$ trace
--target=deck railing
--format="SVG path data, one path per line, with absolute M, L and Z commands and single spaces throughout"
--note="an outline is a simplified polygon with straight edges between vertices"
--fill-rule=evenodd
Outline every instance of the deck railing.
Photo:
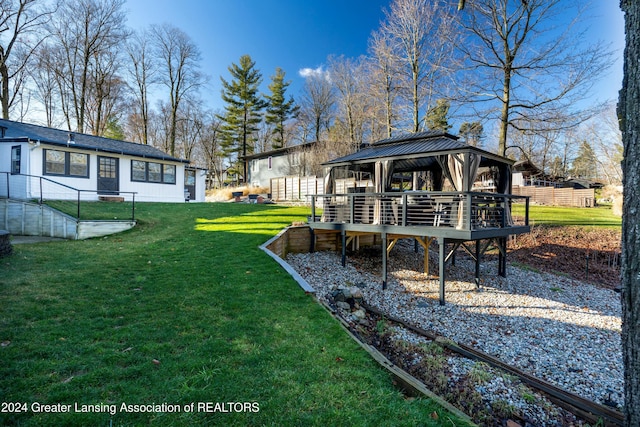
M 490 193 L 468 192 L 417 192 L 362 193 L 311 195 L 311 222 L 319 222 L 382 225 L 444 227 L 453 227 L 460 230 L 477 230 L 491 228 L 503 228 L 513 226 L 514 222 L 511 213 L 512 202 L 520 200 L 525 203 L 524 225 L 528 227 L 529 197 Z M 322 208 L 322 215 L 317 217 L 316 212 Z
M 120 191 L 116 194 L 123 203 L 111 203 L 108 209 L 97 209 L 96 206 L 99 202 L 100 196 L 110 196 L 110 194 L 103 194 L 93 190 L 80 190 L 44 177 L 24 174 L 12 174 L 8 172 L 0 172 L 0 198 L 6 198 L 30 201 L 40 204 L 46 204 L 78 219 L 89 220 L 103 220 L 108 219 L 135 220 L 135 192 L 126 192 Z

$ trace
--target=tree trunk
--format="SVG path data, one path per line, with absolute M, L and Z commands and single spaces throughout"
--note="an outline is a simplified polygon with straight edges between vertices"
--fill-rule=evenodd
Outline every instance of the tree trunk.
M 511 77 L 512 71 L 510 67 L 504 70 L 503 94 L 499 136 L 499 140 L 498 155 L 505 156 L 506 152 L 509 121 L 510 102 L 511 86 Z
M 2 118 L 9 120 L 9 96 L 10 98 L 9 89 L 9 76 L 8 67 L 4 61 L 0 66 L 1 91 L 1 95 L 0 95 L 2 107 Z
M 640 225 L 640 71 L 638 67 L 640 60 L 640 3 L 636 0 L 622 0 L 620 5 L 625 14 L 626 45 L 624 55 L 624 76 L 619 102 L 619 117 L 624 146 L 623 177 L 624 191 L 622 233 L 622 279 L 623 283 L 622 298 L 622 339 L 625 387 L 625 427 L 640 426 Z

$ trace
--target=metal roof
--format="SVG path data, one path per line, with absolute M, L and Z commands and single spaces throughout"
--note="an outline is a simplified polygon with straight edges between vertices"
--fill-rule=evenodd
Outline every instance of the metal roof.
M 150 158 L 185 163 L 189 163 L 189 161 L 168 155 L 168 154 L 156 148 L 149 145 L 142 144 L 123 141 L 102 137 L 50 128 L 42 126 L 0 119 L 0 127 L 4 128 L 4 140 L 16 140 L 25 139 L 55 146 L 73 147 L 80 149 L 119 154 L 145 158 Z
M 334 165 L 348 163 L 361 163 L 385 158 L 392 159 L 414 159 L 418 157 L 428 157 L 455 152 L 470 151 L 481 154 L 484 158 L 507 163 L 513 163 L 510 159 L 504 158 L 469 145 L 459 141 L 457 137 L 447 133 L 431 131 L 400 136 L 379 141 L 367 146 L 354 153 L 326 162 L 325 165 Z

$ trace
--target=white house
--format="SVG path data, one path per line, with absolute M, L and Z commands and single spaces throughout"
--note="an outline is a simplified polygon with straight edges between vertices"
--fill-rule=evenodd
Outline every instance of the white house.
M 29 199 L 39 192 L 43 182 L 53 191 L 58 191 L 58 199 L 77 197 L 79 189 L 83 200 L 97 200 L 101 197 L 117 197 L 129 200 L 135 195 L 135 201 L 173 202 L 196 201 L 205 201 L 205 184 L 206 170 L 189 166 L 189 161 L 171 156 L 151 146 L 0 119 L 0 182 L 6 176 L 6 189 L 0 190 L 0 195 L 8 191 L 7 197 Z M 63 188 L 70 188 L 74 191 L 64 192 Z
M 312 142 L 255 154 L 244 157 L 244 159 L 248 164 L 248 177 L 247 182 L 256 187 L 269 187 L 271 179 L 294 175 L 303 176 L 306 174 L 306 165 L 305 156 L 314 143 Z

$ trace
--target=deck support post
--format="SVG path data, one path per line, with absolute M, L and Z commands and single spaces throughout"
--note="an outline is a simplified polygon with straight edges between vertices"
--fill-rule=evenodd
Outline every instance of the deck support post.
M 381 233 L 382 245 L 382 276 L 383 280 L 382 285 L 383 290 L 386 290 L 387 284 L 387 234 L 384 232 Z
M 481 241 L 476 239 L 475 244 L 475 280 L 476 290 L 480 288 L 480 268 L 481 246 Z
M 341 262 L 343 267 L 347 266 L 346 265 L 346 244 L 347 246 L 346 239 L 347 239 L 346 234 L 346 230 L 342 228 L 341 233 Z
M 316 236 L 313 228 L 309 227 L 310 235 L 310 248 L 309 246 L 310 253 L 314 253 L 315 252 L 316 240 Z
M 441 306 L 445 305 L 445 264 L 446 240 L 442 237 L 438 237 L 439 253 L 439 303 Z
M 499 254 L 498 273 L 501 277 L 506 277 L 507 249 L 507 240 L 504 236 L 500 238 L 496 239 L 498 243 L 499 250 Z

